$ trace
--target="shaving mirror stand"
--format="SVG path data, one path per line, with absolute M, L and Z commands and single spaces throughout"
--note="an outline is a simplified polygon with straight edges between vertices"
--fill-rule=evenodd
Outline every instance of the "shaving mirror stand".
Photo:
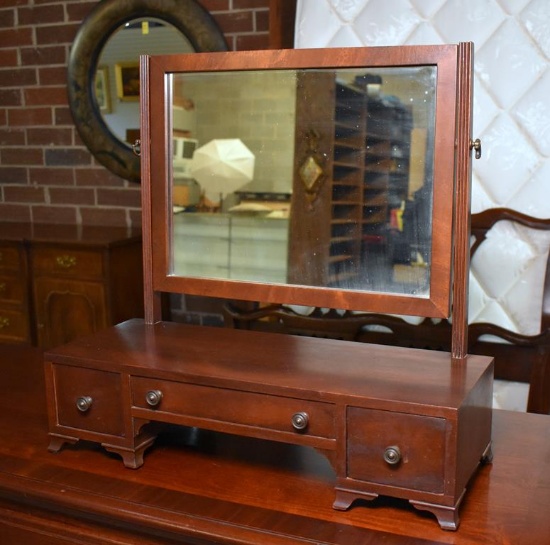
M 335 472 L 335 509 L 346 510 L 358 499 L 371 500 L 381 495 L 406 499 L 417 508 L 434 513 L 442 529 L 457 530 L 460 504 L 481 460 L 490 460 L 493 360 L 466 354 L 466 334 L 471 144 L 472 45 L 436 46 L 196 54 L 184 56 L 141 57 L 143 211 L 146 319 L 131 320 L 45 353 L 45 360 L 51 452 L 58 452 L 65 443 L 90 440 L 121 456 L 126 467 L 139 468 L 144 462 L 144 453 L 166 423 L 312 447 L 327 456 Z M 174 75 L 248 71 L 294 70 L 298 81 L 308 81 L 301 71 L 312 67 L 329 72 L 339 68 L 436 67 L 432 214 L 429 289 L 426 295 L 374 292 L 315 285 L 275 284 L 250 281 L 178 276 L 173 269 L 173 241 L 171 119 L 172 82 Z M 453 353 L 360 344 L 342 341 L 187 325 L 161 321 L 161 294 L 169 292 L 259 301 L 439 317 L 453 317 Z M 322 164 L 324 184 L 312 198 L 310 183 L 293 183 L 293 206 L 305 198 L 311 205 L 302 215 L 313 214 L 328 179 L 334 182 L 342 161 L 332 154 L 337 144 L 322 135 L 322 127 L 313 128 L 322 149 L 302 148 L 304 125 L 296 128 L 296 179 L 314 156 L 329 158 Z

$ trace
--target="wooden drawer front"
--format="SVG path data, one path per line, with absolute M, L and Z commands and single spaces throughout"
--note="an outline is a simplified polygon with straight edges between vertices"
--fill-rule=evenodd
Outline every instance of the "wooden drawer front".
M 24 303 L 26 292 L 25 279 L 20 276 L 12 276 L 0 275 L 0 301 L 14 303 Z
M 39 347 L 48 348 L 61 345 L 81 336 L 89 335 L 107 326 L 108 320 L 105 298 L 105 290 L 102 283 L 90 281 L 70 280 L 66 278 L 58 278 L 42 277 L 34 280 L 34 295 Z
M 42 248 L 33 250 L 33 268 L 35 274 L 76 277 L 81 278 L 102 278 L 103 274 L 103 262 L 101 253 L 92 251 L 87 251 L 58 248 Z
M 429 417 L 350 407 L 347 416 L 348 477 L 374 483 L 437 493 L 444 493 L 445 438 L 446 420 L 442 418 Z M 398 447 L 401 454 L 401 461 L 394 465 L 385 461 L 384 454 L 389 447 Z
M 29 340 L 29 325 L 27 313 L 22 311 L 2 308 L 0 305 L 0 340 L 16 342 L 25 342 Z
M 1 244 L 0 247 L 0 270 L 12 270 L 19 271 L 22 267 L 21 258 L 19 250 L 17 247 L 5 244 Z
M 334 408 L 328 403 L 305 401 L 293 398 L 280 397 L 204 386 L 145 378 L 133 377 L 131 382 L 133 405 L 137 407 L 175 414 L 262 428 L 272 430 L 293 433 L 301 433 L 316 437 L 335 438 Z M 307 412 L 309 422 L 306 429 L 300 432 L 296 431 L 292 424 L 293 414 Z M 162 398 L 157 408 L 152 408 L 145 400 L 147 392 L 156 390 L 162 392 Z
M 106 434 L 122 436 L 124 431 L 123 422 L 123 409 L 121 401 L 121 383 L 120 374 L 89 369 L 54 364 L 52 368 L 56 400 L 57 418 L 57 424 L 62 426 L 98 432 Z M 77 403 L 80 398 L 90 398 L 90 407 L 86 410 L 79 410 Z

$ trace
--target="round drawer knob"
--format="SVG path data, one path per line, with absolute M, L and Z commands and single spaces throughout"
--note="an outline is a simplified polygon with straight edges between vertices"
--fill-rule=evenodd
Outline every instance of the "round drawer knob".
M 161 391 L 159 390 L 151 390 L 146 393 L 145 397 L 147 404 L 151 406 L 152 407 L 154 407 L 158 406 L 162 399 L 163 395 Z
M 88 396 L 82 396 L 76 399 L 76 406 L 79 411 L 84 412 L 88 411 L 91 407 L 93 402 L 92 397 Z
M 309 421 L 309 415 L 305 412 L 296 412 L 292 417 L 291 421 L 293 428 L 300 431 L 307 428 Z
M 401 453 L 399 447 L 395 446 L 390 446 L 385 449 L 384 456 L 384 461 L 390 465 L 394 465 L 398 464 L 401 460 Z

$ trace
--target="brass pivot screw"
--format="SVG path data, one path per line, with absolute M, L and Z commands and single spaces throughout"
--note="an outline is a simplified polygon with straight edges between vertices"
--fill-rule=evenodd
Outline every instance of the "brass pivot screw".
M 482 154 L 481 140 L 479 138 L 474 140 L 470 140 L 470 150 L 473 149 L 475 150 L 475 157 L 476 159 L 480 159 Z

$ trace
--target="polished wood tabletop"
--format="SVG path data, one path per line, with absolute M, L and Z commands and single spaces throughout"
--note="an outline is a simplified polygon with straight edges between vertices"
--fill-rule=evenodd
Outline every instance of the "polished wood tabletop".
M 146 455 L 146 464 L 138 470 L 125 469 L 119 457 L 85 441 L 65 448 L 59 454 L 49 454 L 41 352 L 33 348 L 0 346 L 0 543 L 44 545 L 77 543 L 156 544 L 186 543 L 279 544 L 405 544 L 424 545 L 447 544 L 550 545 L 550 416 L 495 411 L 493 429 L 494 464 L 481 467 L 471 484 L 461 508 L 461 524 L 457 532 L 442 531 L 432 515 L 414 510 L 404 501 L 383 498 L 355 505 L 347 512 L 334 511 L 334 474 L 327 460 L 313 449 L 169 426 Z

